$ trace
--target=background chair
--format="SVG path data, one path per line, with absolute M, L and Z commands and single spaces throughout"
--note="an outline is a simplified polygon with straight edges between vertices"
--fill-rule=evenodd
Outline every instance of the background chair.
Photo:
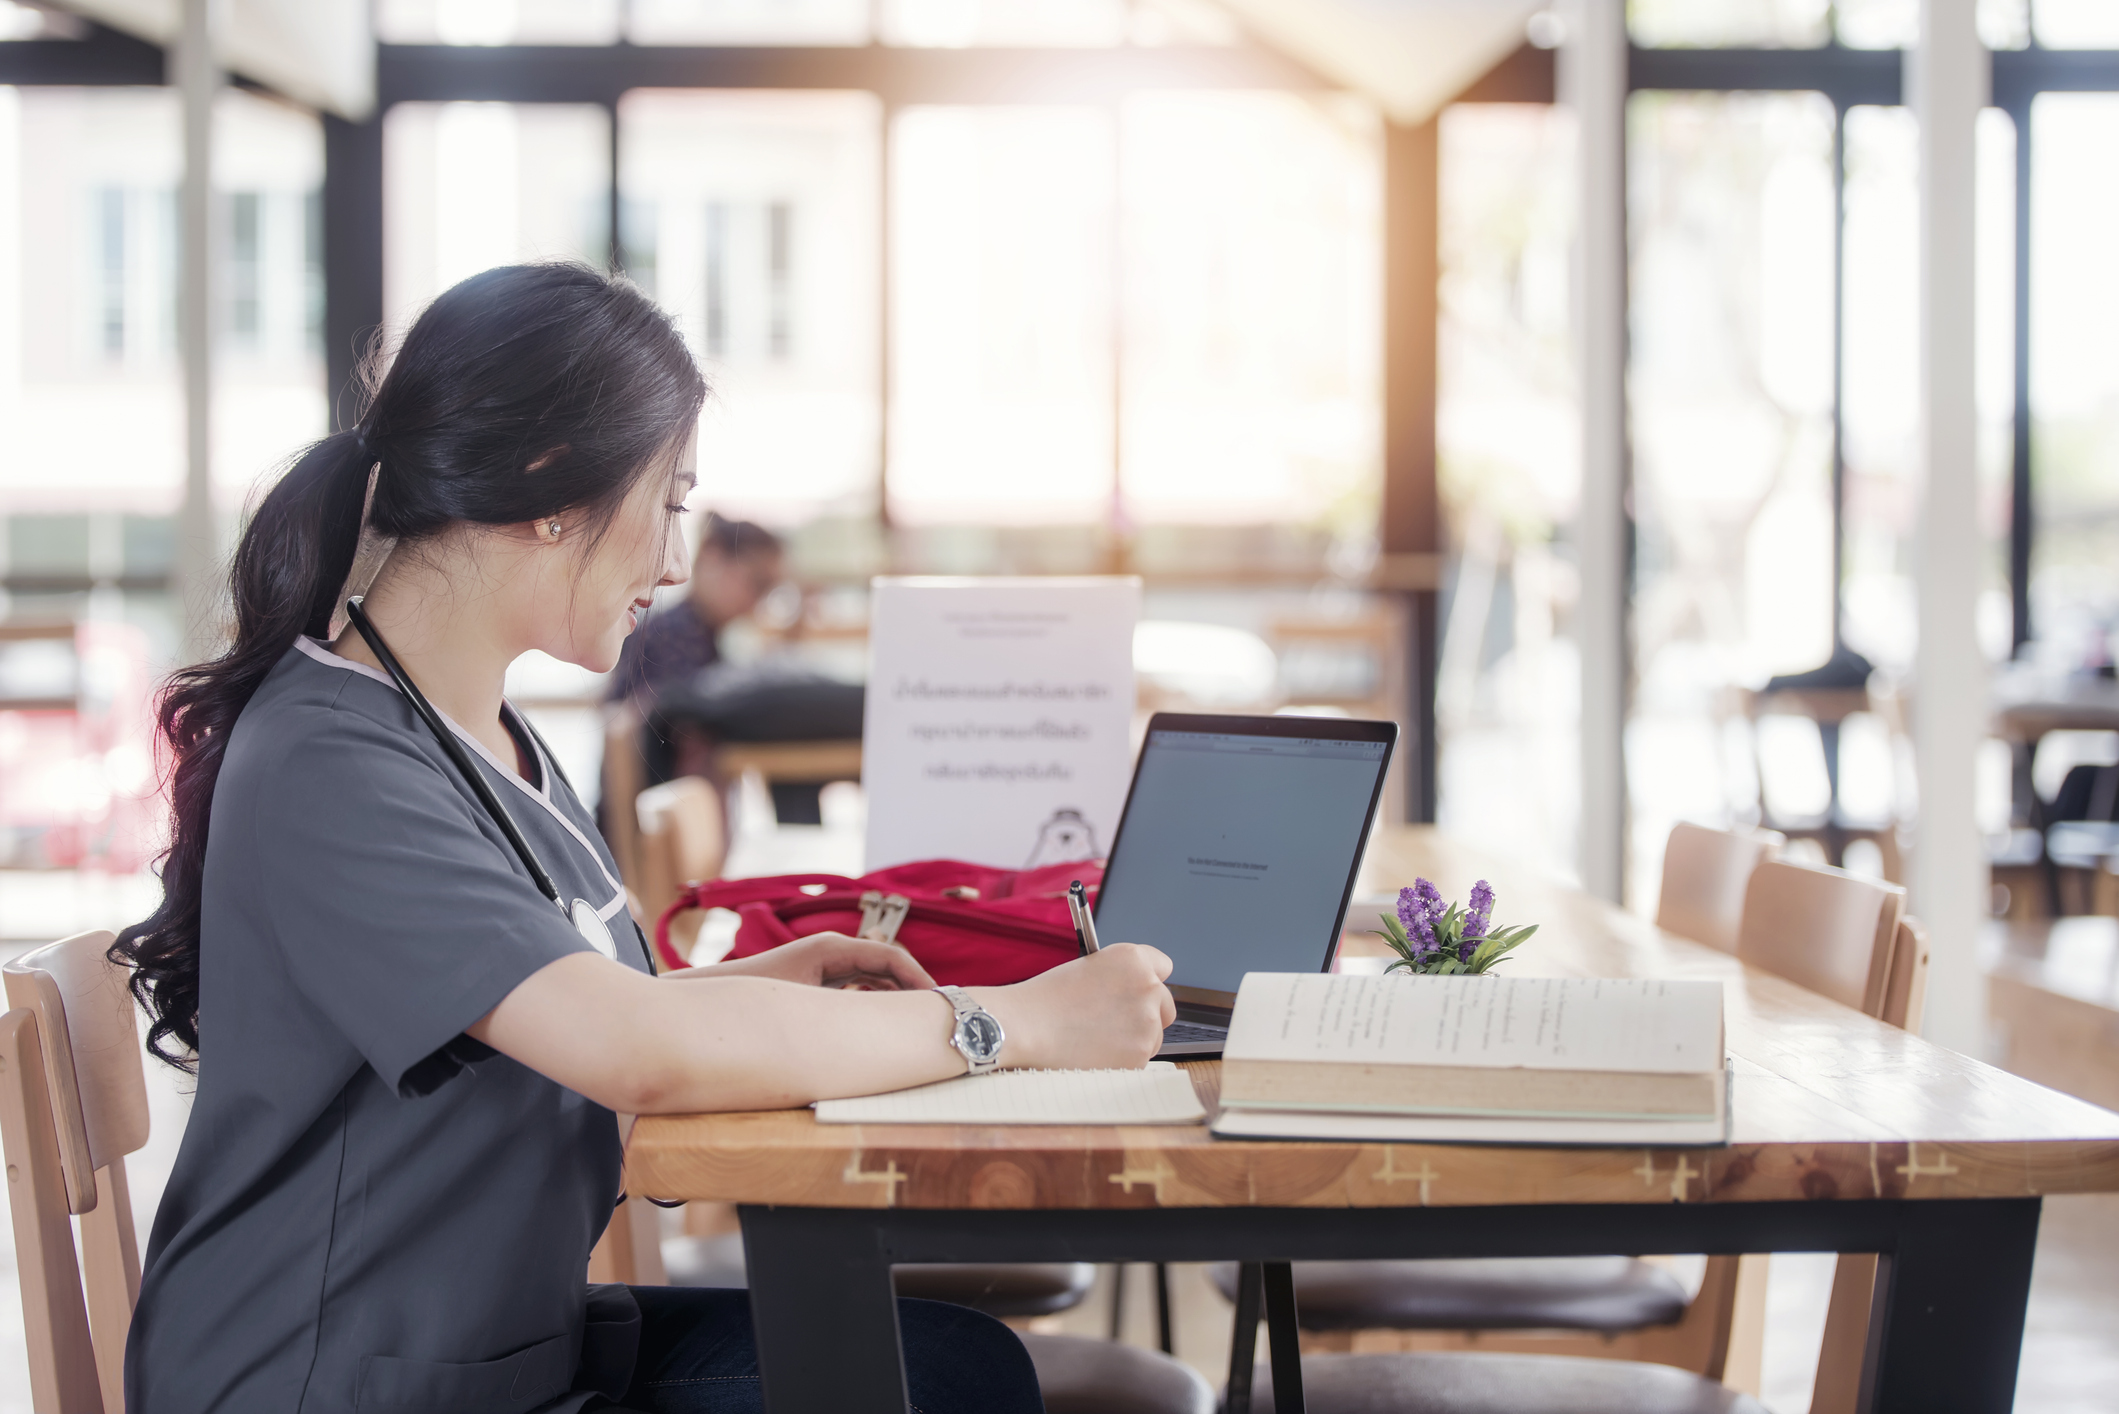
M 1893 735 L 1901 734 L 1904 704 L 1899 698 L 1872 692 L 1865 686 L 1788 686 L 1744 694 L 1745 714 L 1751 726 L 1762 823 L 1790 839 L 1815 840 L 1830 866 L 1844 865 L 1846 846 L 1860 839 L 1874 843 L 1880 853 L 1884 877 L 1897 880 L 1902 872 L 1896 820 L 1888 811 L 1884 818 L 1860 820 L 1850 817 L 1842 804 L 1840 745 L 1846 720 L 1862 713 L 1877 715 Z M 1774 811 L 1772 795 L 1756 750 L 1759 722 L 1767 716 L 1803 718 L 1815 724 L 1823 756 L 1828 795 L 1823 813 L 1808 817 L 1782 816 Z
M 149 1135 L 149 1111 L 134 1009 L 123 970 L 106 957 L 115 935 L 100 931 L 82 934 L 34 951 L 0 968 L 11 1007 L 0 1033 L 6 1095 L 0 1098 L 0 1136 L 7 1153 L 26 1324 L 30 1333 L 33 1398 L 37 1411 L 122 1410 L 124 1344 L 139 1286 L 139 1256 L 123 1159 L 143 1146 Z M 81 1218 L 78 1258 L 67 1214 Z M 83 1388 L 84 1372 L 93 1374 L 93 1388 Z
M 1679 821 L 1671 830 L 1666 847 L 1656 923 L 1659 928 L 1735 954 L 1746 892 L 1752 873 L 1759 864 L 1774 857 L 1786 840 L 1774 831 L 1730 832 Z
M 1872 1016 L 1881 1016 L 1890 978 L 1893 950 L 1905 899 L 1905 889 L 1831 869 L 1767 861 L 1756 867 L 1747 886 L 1736 954 L 1742 960 Z
M 646 767 L 638 744 L 641 725 L 638 715 L 629 705 L 620 704 L 611 709 L 605 720 L 598 821 L 620 870 L 622 879 L 639 893 L 638 827 L 634 805 L 646 782 Z
M 634 802 L 636 874 L 629 880 L 649 928 L 688 883 L 719 878 L 727 858 L 728 840 L 725 812 L 718 790 L 702 777 L 681 777 L 640 792 Z M 672 942 L 679 952 L 688 956 L 705 915 L 693 910 L 672 922 Z

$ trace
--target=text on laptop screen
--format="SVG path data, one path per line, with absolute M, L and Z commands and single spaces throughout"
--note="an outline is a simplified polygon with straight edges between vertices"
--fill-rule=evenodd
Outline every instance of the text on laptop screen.
M 1101 941 L 1152 944 L 1173 957 L 1172 983 L 1233 993 L 1246 972 L 1303 970 L 1321 965 L 1358 852 L 1386 749 L 1381 742 L 1153 730 L 1145 743 L 1123 826 L 1094 914 Z

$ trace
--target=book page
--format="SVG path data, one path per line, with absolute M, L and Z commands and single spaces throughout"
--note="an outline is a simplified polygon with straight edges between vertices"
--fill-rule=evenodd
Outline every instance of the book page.
M 814 1107 L 818 1123 L 863 1124 L 923 1123 L 993 1125 L 1163 1125 L 1200 1123 L 1206 1116 L 1188 1075 L 1170 1062 L 1153 1062 L 1144 1070 L 1049 1070 L 1001 1071 L 982 1076 L 965 1076 L 925 1086 L 873 1096 L 817 1102 Z
M 1507 1144 L 1519 1145 L 1612 1147 L 1619 1146 L 1717 1146 L 1729 1142 L 1726 1111 L 1707 1119 L 1666 1121 L 1446 1116 L 1406 1116 L 1327 1114 L 1287 1111 L 1224 1111 L 1216 1119 L 1211 1129 L 1219 1137 L 1297 1139 L 1383 1143 Z
M 1425 977 L 1251 973 L 1242 982 L 1224 1055 L 1227 1061 L 1321 1061 L 1367 1064 L 1694 1074 L 1723 1069 L 1722 994 L 1718 980 Z

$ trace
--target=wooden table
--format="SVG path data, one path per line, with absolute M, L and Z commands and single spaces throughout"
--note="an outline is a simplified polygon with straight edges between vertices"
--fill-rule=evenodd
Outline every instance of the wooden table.
M 2119 1190 L 2119 1117 L 1905 1034 L 1561 886 L 1415 827 L 1379 836 L 1371 849 L 1362 891 L 1380 894 L 1423 874 L 1457 898 L 1480 876 L 1496 885 L 1500 922 L 1539 922 L 1542 931 L 1508 965 L 1516 975 L 1698 977 L 1724 982 L 1734 1093 L 1732 1144 L 1716 1150 L 1619 1150 L 1213 1140 L 1203 1127 L 1121 1128 L 820 1127 L 806 1111 L 647 1118 L 634 1131 L 628 1167 L 636 1192 L 741 1203 L 762 1376 L 774 1411 L 905 1411 L 889 1265 L 925 1261 L 1210 1261 L 1802 1250 L 1879 1252 L 1877 1411 L 2009 1410 L 2042 1194 Z M 1211 1108 L 1219 1066 L 1188 1067 Z

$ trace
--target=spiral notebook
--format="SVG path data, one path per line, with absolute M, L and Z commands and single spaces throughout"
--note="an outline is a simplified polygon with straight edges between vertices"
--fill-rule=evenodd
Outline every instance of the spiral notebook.
M 910 1089 L 859 1098 L 819 1101 L 814 1106 L 817 1122 L 830 1124 L 1099 1125 L 1172 1125 L 1201 1123 L 1206 1116 L 1188 1075 L 1170 1062 L 1153 1062 L 1142 1070 L 1017 1070 L 962 1077 Z

